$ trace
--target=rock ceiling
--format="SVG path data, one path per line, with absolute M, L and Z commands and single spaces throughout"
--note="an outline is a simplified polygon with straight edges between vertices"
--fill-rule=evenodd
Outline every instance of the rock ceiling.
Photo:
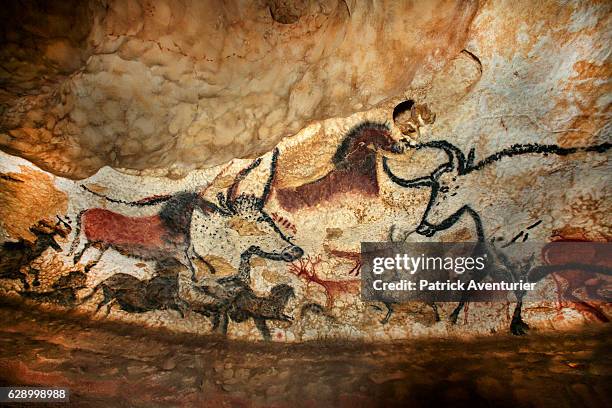
M 444 62 L 460 53 L 478 4 L 472 1 L 380 2 L 374 4 L 355 0 L 283 1 L 95 1 L 39 2 L 24 6 L 11 3 L 2 28 L 0 78 L 2 115 L 0 125 L 0 148 L 26 158 L 46 170 L 70 178 L 86 178 L 104 165 L 129 169 L 167 169 L 170 174 L 184 174 L 191 169 L 214 166 L 235 157 L 253 157 L 270 150 L 282 137 L 296 133 L 310 122 L 367 110 L 401 94 L 413 83 L 444 66 Z

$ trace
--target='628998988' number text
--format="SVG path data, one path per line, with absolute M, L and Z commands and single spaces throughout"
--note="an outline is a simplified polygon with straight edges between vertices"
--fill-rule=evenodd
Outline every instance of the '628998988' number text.
M 46 401 L 68 401 L 68 390 L 63 388 L 48 388 L 26 387 L 0 387 L 0 402 L 23 402 Z

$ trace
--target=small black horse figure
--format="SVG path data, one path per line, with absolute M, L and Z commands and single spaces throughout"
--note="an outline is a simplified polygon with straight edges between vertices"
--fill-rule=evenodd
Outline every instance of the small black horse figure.
M 230 285 L 232 290 L 219 290 L 220 288 L 202 287 L 202 290 L 216 300 L 205 307 L 194 310 L 199 313 L 212 318 L 213 331 L 220 331 L 224 336 L 227 332 L 227 326 L 230 319 L 238 323 L 253 319 L 264 340 L 271 340 L 270 330 L 267 325 L 268 320 L 292 322 L 292 318 L 283 312 L 290 298 L 294 296 L 294 289 L 286 284 L 280 284 L 273 287 L 267 297 L 257 296 L 250 287 L 232 278 L 232 281 L 222 282 L 228 289 Z
M 156 310 L 162 310 L 169 309 L 177 311 L 184 318 L 184 312 L 188 309 L 188 305 L 178 295 L 178 281 L 177 276 L 156 276 L 148 280 L 141 280 L 129 274 L 121 273 L 113 275 L 97 285 L 91 293 L 83 298 L 81 303 L 87 302 L 90 299 L 101 289 L 103 292 L 103 298 L 99 303 L 96 309 L 97 313 L 103 306 L 107 307 L 106 314 L 109 314 L 114 303 L 117 302 L 122 310 L 132 313 L 141 313 Z
M 77 301 L 77 291 L 86 288 L 87 275 L 80 271 L 71 271 L 68 275 L 64 275 L 53 284 L 51 290 L 42 292 L 30 291 L 24 291 L 20 292 L 21 296 L 28 299 L 34 300 L 38 302 L 59 304 L 65 306 L 74 306 Z
M 263 297 L 258 296 L 251 290 L 244 291 L 238 294 L 232 303 L 229 308 L 229 315 L 232 320 L 236 322 L 242 322 L 252 318 L 254 321 L 263 338 L 267 341 L 271 340 L 270 330 L 267 325 L 267 320 L 275 320 L 279 321 L 292 322 L 293 318 L 283 313 L 290 298 L 295 296 L 293 288 L 286 284 L 279 284 L 272 288 L 269 296 Z

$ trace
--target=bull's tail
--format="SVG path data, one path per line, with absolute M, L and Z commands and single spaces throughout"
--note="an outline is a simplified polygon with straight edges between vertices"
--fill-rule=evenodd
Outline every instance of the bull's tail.
M 79 212 L 76 219 L 75 234 L 73 241 L 70 247 L 70 251 L 69 251 L 68 255 L 71 256 L 73 255 L 80 242 L 81 223 L 82 221 L 81 220 L 83 215 L 86 210 L 84 210 Z
M 470 159 L 466 165 L 467 171 L 479 170 L 488 165 L 499 160 L 504 157 L 511 157 L 526 154 L 536 153 L 541 154 L 552 154 L 560 156 L 565 156 L 579 152 L 584 152 L 605 153 L 612 147 L 612 143 L 607 142 L 596 145 L 564 148 L 556 145 L 544 145 L 535 143 L 523 144 L 515 144 L 490 156 L 475 164 L 471 164 Z
M 80 185 L 84 190 L 98 197 L 100 197 L 110 202 L 132 206 L 140 207 L 157 205 L 163 202 L 167 201 L 172 198 L 171 194 L 162 195 L 158 195 L 141 199 L 133 202 L 110 198 L 100 193 L 94 191 L 90 189 L 84 185 Z

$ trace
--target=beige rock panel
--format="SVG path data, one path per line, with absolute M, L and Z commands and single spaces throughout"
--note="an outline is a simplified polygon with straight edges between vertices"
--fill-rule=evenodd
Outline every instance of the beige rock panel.
M 7 235 L 13 239 L 23 238 L 32 242 L 36 239 L 29 228 L 41 220 L 46 220 L 55 224 L 57 215 L 62 215 L 66 213 L 68 204 L 68 197 L 66 193 L 56 188 L 53 181 L 53 177 L 45 173 L 23 166 L 20 172 L 14 172 L 0 173 L 0 225 Z

